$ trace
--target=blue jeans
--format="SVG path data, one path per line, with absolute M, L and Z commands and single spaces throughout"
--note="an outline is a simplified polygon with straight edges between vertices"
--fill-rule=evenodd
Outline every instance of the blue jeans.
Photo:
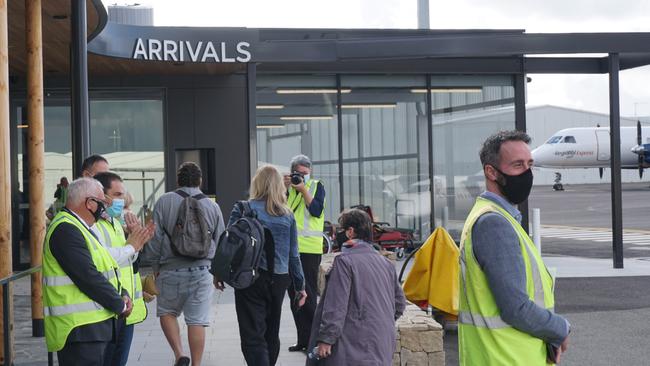
M 123 366 L 127 365 L 128 358 L 133 337 L 134 331 L 134 325 L 126 325 L 123 321 L 117 326 L 116 335 L 116 339 L 115 343 L 109 342 L 105 353 L 104 362 L 104 366 Z

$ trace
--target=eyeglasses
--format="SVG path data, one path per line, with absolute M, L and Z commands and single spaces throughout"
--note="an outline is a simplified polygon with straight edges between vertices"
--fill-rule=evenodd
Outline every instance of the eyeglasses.
M 104 208 L 107 204 L 103 200 L 95 198 L 96 197 L 87 197 L 87 200 L 89 200 L 93 201 L 99 205 L 104 206 Z

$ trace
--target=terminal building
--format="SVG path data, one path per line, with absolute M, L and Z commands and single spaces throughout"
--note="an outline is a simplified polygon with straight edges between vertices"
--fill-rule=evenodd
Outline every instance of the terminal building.
M 342 209 L 359 204 L 371 205 L 377 220 L 413 229 L 424 238 L 434 227 L 448 221 L 461 222 L 483 187 L 478 151 L 484 138 L 500 129 L 527 129 L 525 103 L 526 73 L 606 73 L 650 64 L 649 34 L 528 34 L 522 30 L 482 30 L 280 29 L 157 27 L 151 24 L 150 9 L 110 9 L 110 13 L 99 0 L 88 0 L 89 153 L 105 155 L 113 170 L 124 176 L 136 199 L 135 210 L 144 215 L 162 193 L 175 189 L 176 166 L 189 159 L 200 164 L 204 172 L 203 191 L 217 199 L 226 217 L 235 201 L 246 198 L 250 177 L 261 164 L 274 164 L 287 174 L 290 157 L 300 153 L 310 156 L 314 163 L 314 177 L 322 180 L 327 190 L 326 219 L 334 222 Z M 60 177 L 74 177 L 79 159 L 72 154 L 74 118 L 71 113 L 69 31 L 71 18 L 68 1 L 43 1 L 45 112 L 46 199 L 51 202 Z M 29 263 L 27 250 L 20 250 L 26 234 L 28 171 L 26 93 L 23 23 L 11 20 L 24 18 L 21 2 L 9 2 L 12 181 L 15 235 L 14 265 Z M 540 54 L 594 53 L 594 57 L 544 57 Z

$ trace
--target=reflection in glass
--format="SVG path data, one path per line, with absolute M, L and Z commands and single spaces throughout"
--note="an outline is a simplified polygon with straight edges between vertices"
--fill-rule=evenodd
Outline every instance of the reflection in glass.
M 341 76 L 341 88 L 350 89 L 350 93 L 342 95 L 343 150 L 344 168 L 344 200 L 346 207 L 361 204 L 370 206 L 375 216 L 375 221 L 386 222 L 390 225 L 416 230 L 417 236 L 427 235 L 432 230 L 429 224 L 430 206 L 428 162 L 426 93 L 417 92 L 426 86 L 425 76 L 388 76 L 361 75 L 357 76 Z
M 447 227 L 454 239 L 459 240 L 460 232 L 465 219 L 478 195 L 485 189 L 484 178 L 479 157 L 479 151 L 484 140 L 490 135 L 500 130 L 513 129 L 515 120 L 514 109 L 514 89 L 512 85 L 512 78 L 505 76 L 460 76 L 438 77 L 433 76 L 432 80 L 432 98 L 434 186 L 433 190 L 436 226 L 441 225 Z M 448 91 L 433 93 L 434 88 Z M 471 86 L 473 90 L 462 90 Z M 475 91 L 476 86 L 480 88 L 480 92 Z
M 155 92 L 151 99 L 132 99 L 115 95 L 103 95 L 91 99 L 90 112 L 91 153 L 103 155 L 109 162 L 111 169 L 120 175 L 123 179 L 128 192 L 134 196 L 134 204 L 129 208 L 143 219 L 150 212 L 156 199 L 165 192 L 165 186 L 163 128 L 163 108 L 162 95 Z
M 257 92 L 256 99 L 258 164 L 274 164 L 284 175 L 289 173 L 289 163 L 292 157 L 299 154 L 304 154 L 310 157 L 313 163 L 313 177 L 322 181 L 326 192 L 325 219 L 336 222 L 340 208 L 338 160 L 338 118 L 336 106 L 336 79 L 332 76 L 295 75 L 287 76 L 260 75 L 257 79 Z

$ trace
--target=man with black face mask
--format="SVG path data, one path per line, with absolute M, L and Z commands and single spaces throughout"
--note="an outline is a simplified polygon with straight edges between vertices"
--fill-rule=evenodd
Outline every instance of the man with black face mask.
M 119 280 L 119 266 L 90 229 L 99 220 L 106 207 L 102 185 L 92 178 L 81 178 L 70 183 L 65 208 L 56 215 L 48 228 L 45 239 L 43 255 L 43 300 L 45 319 L 45 332 L 48 351 L 57 353 L 59 365 L 103 365 L 105 353 L 108 343 L 115 340 L 116 317 L 126 318 L 132 312 L 132 302 Z
M 516 206 L 527 199 L 533 184 L 532 166 L 533 162 L 529 147 L 530 137 L 521 131 L 503 131 L 489 137 L 484 143 L 480 152 L 480 157 L 486 181 L 486 191 L 479 196 L 465 223 L 461 238 L 459 306 L 459 351 L 460 365 L 544 365 L 548 362 L 559 363 L 562 353 L 567 350 L 570 325 L 564 318 L 554 313 L 554 281 L 532 241 L 520 224 L 521 215 Z

